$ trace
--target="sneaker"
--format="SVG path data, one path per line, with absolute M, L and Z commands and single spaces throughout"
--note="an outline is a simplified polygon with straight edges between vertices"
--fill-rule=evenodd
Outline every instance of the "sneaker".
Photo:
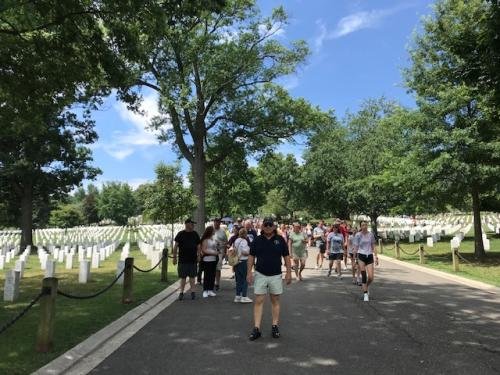
M 251 303 L 254 301 L 248 297 L 244 296 L 246 297 L 241 297 L 241 298 L 240 302 L 243 303 Z
M 249 340 L 252 341 L 253 341 L 261 337 L 261 333 L 259 329 L 260 328 L 254 327 L 250 335 L 249 336 Z
M 219 285 L 215 285 L 215 291 L 219 291 L 220 287 Z
M 336 279 L 342 280 L 342 278 L 343 278 L 341 274 L 337 274 L 335 275 Z
M 315 269 L 318 270 L 319 268 L 318 264 L 317 266 L 316 264 Z
M 208 291 L 208 296 L 213 297 L 217 296 L 215 295 L 217 294 L 212 291 Z
M 331 276 L 331 270 L 329 270 L 327 276 L 327 277 Z
M 203 298 L 207 298 L 209 296 L 208 291 L 203 291 L 203 296 L 202 294 Z
M 191 299 L 194 300 L 195 300 L 196 297 L 195 292 L 191 292 Z
M 235 296 L 234 301 L 236 303 L 240 303 L 242 298 L 241 296 Z
M 180 293 L 179 294 L 178 300 L 181 301 L 182 301 L 184 297 L 184 293 L 182 292 Z
M 276 338 L 280 338 L 280 334 L 279 329 L 277 325 L 272 325 L 272 337 L 278 339 Z
M 369 296 L 368 293 L 364 293 L 363 301 L 366 302 L 370 301 L 369 300 Z
M 343 267 L 344 272 L 345 271 L 347 270 L 347 266 L 345 264 Z
M 234 273 L 230 278 L 230 279 L 234 279 L 235 277 Z

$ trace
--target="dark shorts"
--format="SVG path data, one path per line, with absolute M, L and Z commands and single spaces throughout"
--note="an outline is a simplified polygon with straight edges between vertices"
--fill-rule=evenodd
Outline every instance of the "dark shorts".
M 317 241 L 316 244 L 316 245 L 319 249 L 320 253 L 323 254 L 326 252 L 326 243 L 321 241 Z
M 192 278 L 196 277 L 197 273 L 197 264 L 195 263 L 179 263 L 178 266 L 178 277 L 180 278 L 184 278 L 188 277 Z
M 364 263 L 365 265 L 369 265 L 374 263 L 374 261 L 373 254 L 368 255 L 362 254 L 358 254 L 358 259 L 359 261 Z
M 330 253 L 329 256 L 329 260 L 342 260 L 343 258 L 343 253 Z

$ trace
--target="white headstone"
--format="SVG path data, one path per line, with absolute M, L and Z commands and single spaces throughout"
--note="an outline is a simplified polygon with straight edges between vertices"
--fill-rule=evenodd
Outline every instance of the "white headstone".
M 74 255 L 72 254 L 68 254 L 66 258 L 66 269 L 72 269 L 73 265 L 73 259 Z
M 49 258 L 48 258 L 46 263 L 45 276 L 46 277 L 54 277 L 56 266 L 56 261 Z
M 59 251 L 58 256 L 58 262 L 60 263 L 64 262 L 64 259 L 65 255 L 64 251 L 60 250 L 62 251 Z
M 20 274 L 20 278 L 22 278 L 24 276 L 25 262 L 22 260 L 18 260 L 15 262 L 15 266 L 14 270 L 19 272 Z
M 415 241 L 415 235 L 411 234 L 409 236 L 409 243 L 414 243 Z
M 90 261 L 86 260 L 83 260 L 79 265 L 79 283 L 87 283 L 90 279 Z
M 78 261 L 81 262 L 84 260 L 85 254 L 84 250 L 80 248 L 78 250 Z
M 100 257 L 98 252 L 94 252 L 92 257 L 92 261 L 91 266 L 93 268 L 99 268 L 100 261 Z
M 11 259 L 11 253 L 9 252 L 7 252 L 6 257 L 6 261 L 4 262 L 9 263 Z
M 427 237 L 427 246 L 429 247 L 433 247 L 433 238 L 431 237 Z
M 59 256 L 59 248 L 55 248 L 53 252 L 53 259 L 57 260 Z
M 42 270 L 46 270 L 46 267 L 47 261 L 49 258 L 47 253 L 42 253 L 40 256 L 41 271 Z
M 458 249 L 460 245 L 460 242 L 458 237 L 453 237 L 451 241 L 450 242 L 451 249 Z
M 125 267 L 125 261 L 123 260 L 121 260 L 117 262 L 117 268 L 116 275 L 117 277 L 119 273 L 122 272 Z M 124 277 L 123 273 L 118 280 L 117 283 L 119 284 L 123 284 Z
M 484 249 L 485 251 L 489 251 L 490 249 L 490 240 L 488 239 L 484 240 L 483 241 Z
M 19 293 L 20 273 L 15 270 L 10 270 L 5 273 L 4 296 L 4 301 L 13 302 L 18 298 Z
M 99 260 L 101 261 L 105 261 L 106 257 L 106 253 L 104 248 L 101 248 L 99 251 Z
M 5 255 L 0 255 L 0 270 L 3 270 L 5 265 Z
M 151 268 L 157 265 L 160 260 L 162 256 L 162 251 L 156 251 L 152 252 L 151 264 Z M 156 269 L 158 270 L 161 268 L 159 267 Z

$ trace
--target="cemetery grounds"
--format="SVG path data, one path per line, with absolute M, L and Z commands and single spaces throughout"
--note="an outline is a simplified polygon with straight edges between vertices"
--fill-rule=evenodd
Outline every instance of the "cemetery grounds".
M 424 226 L 417 226 L 417 230 L 427 229 L 426 236 L 419 239 L 413 238 L 414 242 L 410 242 L 409 231 L 415 232 L 415 227 L 393 218 L 385 218 L 385 225 L 379 225 L 379 235 L 385 233 L 383 243 L 383 254 L 391 257 L 396 258 L 395 239 L 399 236 L 400 244 L 400 260 L 420 265 L 420 259 L 418 251 L 420 244 L 424 244 L 425 262 L 422 266 L 435 269 L 474 280 L 483 282 L 500 287 L 500 236 L 498 232 L 500 228 L 500 214 L 482 213 L 482 223 L 483 237 L 489 241 L 489 250 L 486 250 L 487 256 L 483 262 L 477 261 L 474 257 L 474 234 L 472 220 L 472 215 L 465 214 L 457 215 L 437 215 L 429 220 L 429 224 Z M 464 238 L 461 242 L 459 247 L 460 259 L 459 257 L 460 267 L 458 272 L 453 271 L 451 248 L 450 241 L 460 232 L 464 233 Z M 427 235 L 431 236 L 434 231 L 444 231 L 445 235 L 440 236 L 439 241 L 433 241 L 433 247 L 427 245 Z
M 170 262 L 168 270 L 168 283 L 160 282 L 160 268 L 148 273 L 133 272 L 133 291 L 134 301 L 130 304 L 121 304 L 122 285 L 115 284 L 110 290 L 93 299 L 81 300 L 70 299 L 60 296 L 56 297 L 56 315 L 54 327 L 54 349 L 48 353 L 36 353 L 35 348 L 39 320 L 40 318 L 38 303 L 0 337 L 0 374 L 28 374 L 48 363 L 82 341 L 161 291 L 178 279 L 175 268 Z M 117 263 L 121 257 L 120 251 L 130 238 L 129 232 L 122 229 L 118 247 L 105 261 L 101 262 L 98 269 L 92 269 L 89 283 L 83 284 L 78 283 L 79 274 L 78 259 L 75 259 L 72 270 L 65 269 L 65 263 L 56 262 L 55 276 L 59 281 L 59 290 L 76 295 L 90 295 L 106 287 L 116 277 Z M 0 304 L 0 325 L 3 326 L 25 308 L 40 291 L 45 271 L 41 270 L 38 257 L 35 253 L 29 257 L 26 263 L 24 275 L 20 282 L 19 297 L 15 302 L 3 302 L 3 293 L 6 271 L 14 268 L 15 260 L 8 263 L 0 273 L 0 285 L 2 298 Z M 131 242 L 129 256 L 134 258 L 134 264 L 142 269 L 150 269 L 153 262 L 147 259 L 144 253 L 140 251 L 137 242 Z

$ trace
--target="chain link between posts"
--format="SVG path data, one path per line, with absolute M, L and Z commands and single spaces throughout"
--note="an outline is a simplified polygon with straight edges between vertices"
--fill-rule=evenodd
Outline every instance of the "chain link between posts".
M 468 260 L 462 256 L 458 250 L 457 248 L 455 251 L 455 253 L 457 256 L 468 264 L 472 265 L 473 263 Z
M 405 251 L 400 245 L 399 248 L 404 254 L 411 256 L 413 256 L 419 253 L 420 249 L 419 248 L 414 252 L 412 253 Z
M 43 295 L 47 294 L 47 292 L 46 291 L 42 291 L 19 313 L 12 319 L 1 327 L 0 330 L 0 335 L 13 325 L 27 313 L 39 300 Z
M 62 291 L 58 289 L 57 294 L 70 299 L 76 299 L 80 300 L 91 299 L 96 297 L 104 293 L 110 289 L 119 279 L 123 274 L 125 271 L 125 269 L 123 269 L 108 286 L 101 290 L 95 293 L 94 294 L 81 296 L 77 295 L 73 295 Z
M 157 268 L 166 257 L 164 256 L 162 256 L 158 262 L 154 267 L 150 268 L 151 269 L 144 270 L 140 268 L 135 265 L 132 267 L 136 270 L 143 273 L 147 273 L 152 271 Z

